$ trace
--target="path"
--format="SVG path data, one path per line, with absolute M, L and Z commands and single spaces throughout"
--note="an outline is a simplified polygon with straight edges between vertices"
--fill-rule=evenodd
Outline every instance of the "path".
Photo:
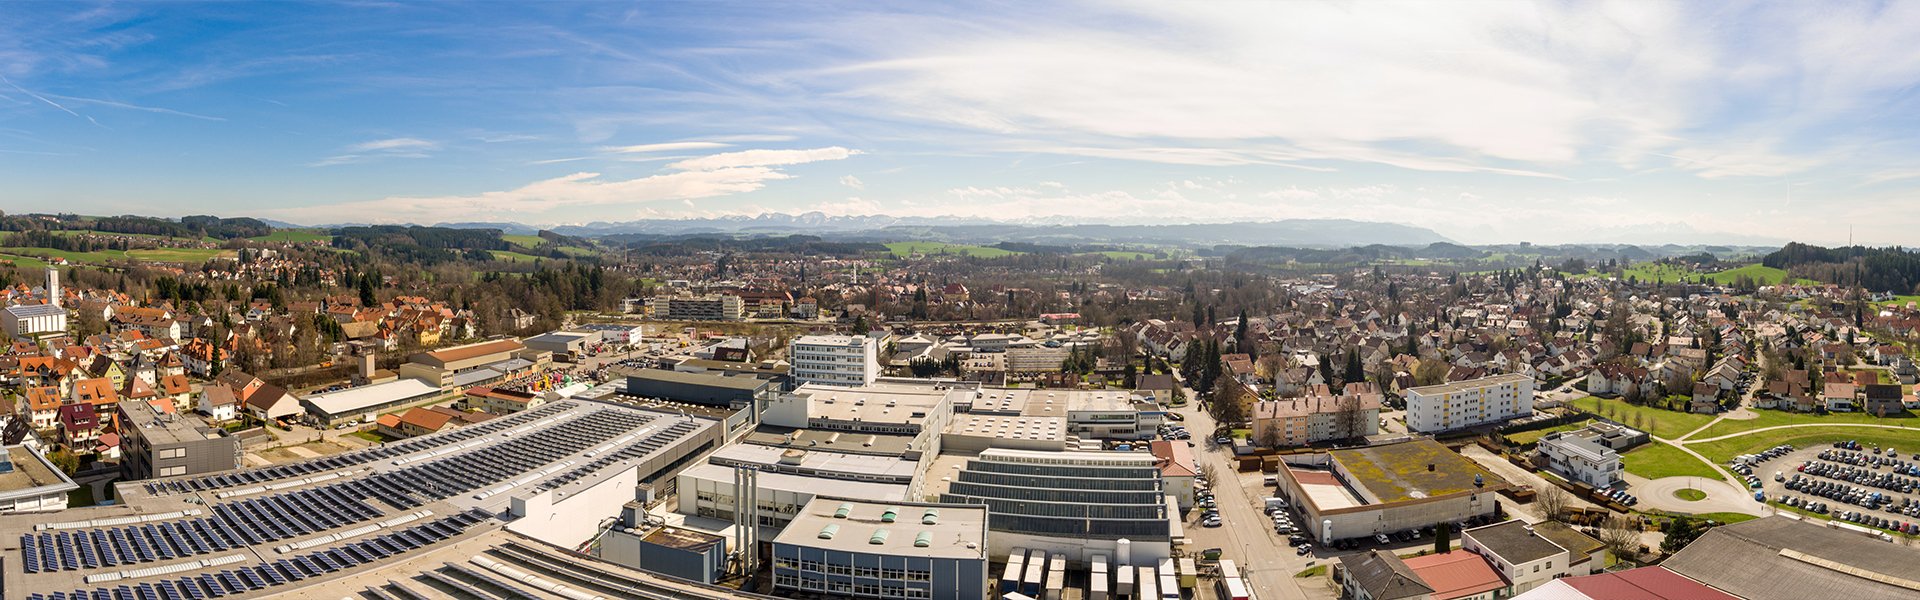
M 1853 427 L 1874 428 L 1913 431 L 1920 431 L 1919 427 L 1864 423 L 1800 423 L 1794 424 L 1764 427 L 1711 438 L 1695 439 L 1683 439 L 1680 443 L 1685 444 L 1703 443 L 1723 440 L 1766 431 L 1795 428 Z

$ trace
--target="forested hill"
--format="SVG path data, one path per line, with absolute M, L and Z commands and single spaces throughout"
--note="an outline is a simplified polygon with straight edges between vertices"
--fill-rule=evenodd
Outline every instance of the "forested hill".
M 1898 247 L 1874 248 L 1859 246 L 1828 248 L 1794 242 L 1765 256 L 1762 263 L 1766 266 L 1786 270 L 1793 276 L 1842 285 L 1857 285 L 1876 292 L 1913 293 L 1920 284 L 1920 254 Z

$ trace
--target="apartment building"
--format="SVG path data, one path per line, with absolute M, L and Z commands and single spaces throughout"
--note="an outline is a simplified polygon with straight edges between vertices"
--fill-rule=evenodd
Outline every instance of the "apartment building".
M 1504 374 L 1431 386 L 1408 388 L 1406 392 L 1408 426 L 1410 430 L 1424 433 L 1462 429 L 1531 415 L 1535 389 L 1533 377 L 1523 374 Z
M 165 402 L 121 402 L 119 407 L 123 429 L 121 470 L 123 478 L 129 480 L 199 474 L 235 469 L 239 464 L 239 438 L 227 436 L 196 418 L 180 415 Z
M 1546 459 L 1548 468 L 1571 481 L 1581 481 L 1603 489 L 1621 481 L 1624 470 L 1618 452 L 1600 442 L 1596 433 L 1582 430 L 1549 434 L 1538 442 L 1538 453 Z
M 1345 394 L 1340 396 L 1314 396 L 1261 401 L 1253 404 L 1253 429 L 1251 443 L 1275 447 L 1301 446 L 1324 441 L 1378 435 L 1381 396 L 1377 394 Z

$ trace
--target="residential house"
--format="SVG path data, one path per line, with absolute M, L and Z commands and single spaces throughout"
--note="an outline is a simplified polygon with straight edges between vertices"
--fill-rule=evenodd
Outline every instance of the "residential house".
M 1857 387 L 1851 383 L 1827 383 L 1821 396 L 1820 400 L 1825 409 L 1831 412 L 1850 412 L 1858 409 Z

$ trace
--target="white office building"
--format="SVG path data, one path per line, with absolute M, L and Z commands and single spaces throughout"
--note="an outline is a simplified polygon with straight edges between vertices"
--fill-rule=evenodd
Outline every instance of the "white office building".
M 1544 437 L 1538 444 L 1538 451 L 1547 461 L 1549 469 L 1571 481 L 1584 482 L 1600 488 L 1609 487 L 1622 480 L 1623 467 L 1618 452 L 1596 441 L 1595 436 L 1584 430 L 1571 432 L 1558 432 Z
M 825 385 L 857 387 L 871 384 L 880 376 L 877 341 L 871 337 L 836 335 L 810 335 L 797 338 L 791 345 L 791 375 L 795 386 L 811 383 Z
M 1526 374 L 1503 374 L 1477 379 L 1406 389 L 1407 416 L 1406 421 L 1412 431 L 1425 433 L 1462 429 L 1531 415 L 1535 388 L 1535 381 Z

